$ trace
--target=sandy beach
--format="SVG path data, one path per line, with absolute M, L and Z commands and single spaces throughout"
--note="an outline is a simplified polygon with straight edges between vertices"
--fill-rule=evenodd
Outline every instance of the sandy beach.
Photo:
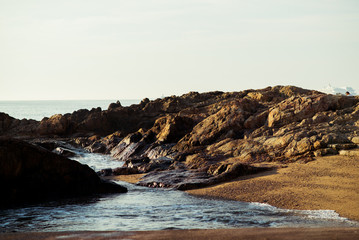
M 359 222 L 359 163 L 358 159 L 350 157 L 336 155 L 317 158 L 313 161 L 306 163 L 291 163 L 287 164 L 267 163 L 267 165 L 278 166 L 275 170 L 242 177 L 233 181 L 205 188 L 186 191 L 190 194 L 204 197 L 235 200 L 249 202 L 257 202 L 266 203 L 277 207 L 289 209 L 314 210 L 334 210 L 342 216 Z M 144 175 L 121 175 L 112 178 L 115 179 L 132 183 L 136 183 Z
M 206 188 L 187 191 L 188 193 L 195 195 L 208 197 L 230 199 L 239 201 L 267 203 L 273 206 L 289 209 L 314 210 L 325 209 L 335 210 L 340 216 L 359 221 L 359 159 L 337 155 L 318 158 L 314 161 L 306 163 L 290 163 L 269 172 L 243 177 L 234 181 Z

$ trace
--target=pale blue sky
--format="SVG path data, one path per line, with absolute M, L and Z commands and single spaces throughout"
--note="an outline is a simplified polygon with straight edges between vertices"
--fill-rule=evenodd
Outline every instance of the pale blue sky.
M 320 90 L 330 84 L 337 87 L 350 86 L 359 91 L 359 0 L 211 0 L 96 0 L 0 0 L 0 100 L 55 99 L 138 99 L 146 97 L 153 98 L 170 95 L 178 95 L 191 91 L 234 91 L 278 85 L 291 85 Z

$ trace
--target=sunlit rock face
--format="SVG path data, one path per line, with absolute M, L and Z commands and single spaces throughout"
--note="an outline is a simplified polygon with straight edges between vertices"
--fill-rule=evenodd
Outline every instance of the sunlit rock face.
M 256 90 L 247 90 L 240 92 L 215 92 L 201 93 L 193 92 L 180 96 L 173 96 L 151 101 L 145 98 L 140 104 L 124 107 L 119 104 L 111 104 L 109 110 L 104 111 L 100 109 L 80 110 L 71 114 L 57 115 L 39 122 L 24 122 L 1 115 L 2 121 L 1 130 L 3 135 L 56 136 L 71 138 L 72 143 L 85 148 L 92 152 L 99 152 L 109 154 L 126 164 L 112 173 L 121 174 L 140 173 L 195 170 L 210 178 L 238 164 L 251 164 L 265 162 L 274 162 L 312 161 L 315 156 L 338 154 L 340 150 L 357 147 L 357 138 L 359 134 L 359 97 L 340 94 L 336 95 L 290 86 L 277 86 Z M 177 179 L 186 179 L 186 174 L 173 173 L 166 176 L 177 176 Z M 160 185 L 166 186 L 167 182 Z

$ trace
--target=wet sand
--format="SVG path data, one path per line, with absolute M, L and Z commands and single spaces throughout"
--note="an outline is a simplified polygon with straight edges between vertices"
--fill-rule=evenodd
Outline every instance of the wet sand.
M 0 239 L 5 240 L 17 240 L 22 239 L 33 240 L 43 240 L 64 239 L 68 240 L 83 239 L 101 240 L 110 239 L 137 239 L 146 240 L 183 239 L 191 239 L 206 240 L 210 239 L 227 240 L 242 240 L 280 240 L 284 239 L 289 240 L 298 240 L 309 239 L 326 240 L 330 239 L 345 240 L 359 239 L 359 228 L 243 228 L 241 229 L 228 229 L 206 230 L 175 230 L 132 232 L 63 232 L 41 233 L 14 233 L 0 234 Z
M 112 180 L 117 180 L 126 182 L 134 184 L 140 181 L 140 178 L 144 176 L 146 174 L 135 174 L 131 175 L 126 175 L 110 176 L 106 178 Z
M 314 161 L 306 163 L 291 163 L 286 165 L 282 168 L 269 172 L 243 177 L 230 182 L 206 188 L 186 191 L 194 195 L 215 198 L 229 199 L 238 201 L 267 203 L 273 206 L 289 209 L 314 210 L 326 209 L 331 210 L 335 210 L 340 216 L 359 221 L 359 158 L 340 156 L 337 155 L 318 158 Z
M 336 156 L 319 157 L 314 161 L 306 163 L 291 163 L 287 164 L 267 163 L 268 165 L 277 166 L 276 170 L 261 173 L 242 177 L 233 181 L 205 188 L 186 191 L 190 194 L 204 197 L 220 199 L 226 199 L 249 202 L 257 202 L 266 203 L 281 208 L 289 209 L 312 210 L 334 210 L 342 216 L 354 220 L 359 221 L 359 159 L 354 157 L 350 157 L 335 155 Z M 113 177 L 113 179 L 134 183 L 139 181 L 143 174 L 136 175 L 125 175 Z

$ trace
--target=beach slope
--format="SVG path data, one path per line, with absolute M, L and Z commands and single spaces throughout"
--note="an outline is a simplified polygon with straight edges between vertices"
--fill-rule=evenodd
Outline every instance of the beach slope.
M 316 158 L 316 160 L 306 163 L 290 163 L 269 172 L 243 177 L 231 182 L 225 183 L 210 187 L 188 191 L 188 193 L 199 196 L 228 199 L 240 201 L 266 203 L 280 208 L 293 209 L 313 210 L 326 209 L 335 210 L 340 216 L 359 221 L 359 160 L 356 158 L 337 155 Z

